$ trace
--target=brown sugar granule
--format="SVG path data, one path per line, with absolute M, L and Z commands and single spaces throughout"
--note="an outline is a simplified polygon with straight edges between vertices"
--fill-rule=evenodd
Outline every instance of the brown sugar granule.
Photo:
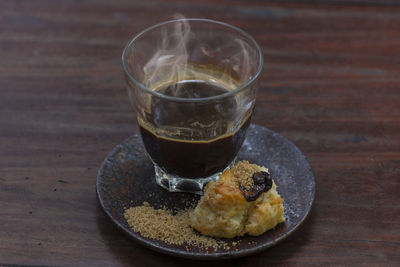
M 181 245 L 185 244 L 190 246 L 191 245 L 203 248 L 210 248 L 215 251 L 219 248 L 227 250 L 230 248 L 224 240 L 217 240 L 211 237 L 202 236 L 194 231 L 190 226 L 190 221 L 189 214 L 192 210 L 184 210 L 178 211 L 174 216 L 173 212 L 164 207 L 161 209 L 155 209 L 146 202 L 141 206 L 132 207 L 125 210 L 124 216 L 131 228 L 145 237 L 162 241 L 168 244 Z M 187 245 L 185 250 L 191 250 Z
M 247 161 L 240 161 L 233 167 L 231 169 L 233 176 L 240 186 L 246 190 L 251 190 L 254 184 L 252 176 L 253 176 L 253 174 L 259 171 L 259 167 L 255 164 L 251 164 Z

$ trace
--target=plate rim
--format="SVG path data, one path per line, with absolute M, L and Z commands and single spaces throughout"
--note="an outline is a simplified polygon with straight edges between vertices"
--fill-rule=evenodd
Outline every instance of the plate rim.
M 175 250 L 171 248 L 160 246 L 150 242 L 138 233 L 130 230 L 123 226 L 121 222 L 113 217 L 109 210 L 105 206 L 103 200 L 99 191 L 100 187 L 100 183 L 99 178 L 104 169 L 104 167 L 109 158 L 117 152 L 120 148 L 122 143 L 126 142 L 134 136 L 136 138 L 140 138 L 139 133 L 134 133 L 115 146 L 113 148 L 107 155 L 101 164 L 96 177 L 96 195 L 102 209 L 112 222 L 117 225 L 118 229 L 135 241 L 139 243 L 145 247 L 156 251 L 165 254 L 182 258 L 190 259 L 207 260 L 230 259 L 242 257 L 254 254 L 276 245 L 290 236 L 300 228 L 300 227 L 309 216 L 315 199 L 315 189 L 316 185 L 314 172 L 307 158 L 295 144 L 285 137 L 265 127 L 255 124 L 250 124 L 250 128 L 260 128 L 278 136 L 286 142 L 291 144 L 295 150 L 297 150 L 304 159 L 308 166 L 311 176 L 310 180 L 311 184 L 310 204 L 304 215 L 298 223 L 291 229 L 270 242 L 251 248 L 239 250 L 229 250 L 221 252 L 199 253 L 195 253 L 191 251 Z M 149 238 L 157 243 L 164 243 L 161 241 Z

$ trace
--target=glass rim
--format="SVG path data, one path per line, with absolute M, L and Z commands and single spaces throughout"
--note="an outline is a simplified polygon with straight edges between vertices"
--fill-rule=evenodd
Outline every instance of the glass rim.
M 249 34 L 241 29 L 237 27 L 224 22 L 219 21 L 210 19 L 198 18 L 180 18 L 159 23 L 146 28 L 134 36 L 126 45 L 123 50 L 122 57 L 122 66 L 125 73 L 130 80 L 138 87 L 148 93 L 155 96 L 159 97 L 163 99 L 181 102 L 200 102 L 210 100 L 216 100 L 231 96 L 237 93 L 242 91 L 246 88 L 251 84 L 256 81 L 260 74 L 262 70 L 263 66 L 263 56 L 262 51 L 260 47 L 253 37 Z M 180 21 L 189 21 L 204 22 L 221 25 L 231 29 L 239 33 L 247 38 L 254 46 L 257 52 L 258 56 L 258 65 L 254 75 L 248 80 L 240 86 L 235 89 L 229 91 L 225 93 L 214 96 L 209 97 L 195 98 L 186 98 L 169 96 L 155 91 L 151 90 L 144 85 L 140 82 L 136 80 L 128 70 L 126 63 L 125 56 L 128 50 L 135 41 L 149 31 L 162 26 L 173 23 L 179 22 Z

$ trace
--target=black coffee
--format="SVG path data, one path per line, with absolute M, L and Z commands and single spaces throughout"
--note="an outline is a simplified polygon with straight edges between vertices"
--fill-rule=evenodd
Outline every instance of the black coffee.
M 174 101 L 167 101 L 153 96 L 150 106 L 152 115 L 145 119 L 155 126 L 160 134 L 156 134 L 154 130 L 139 123 L 142 137 L 146 150 L 156 164 L 168 173 L 188 178 L 195 178 L 206 177 L 221 171 L 234 159 L 244 140 L 246 130 L 250 122 L 250 117 L 234 133 L 228 134 L 232 126 L 234 115 L 238 108 L 234 95 L 228 98 L 220 99 L 203 104 Z M 228 92 L 225 88 L 199 81 L 188 81 L 163 88 L 157 91 L 166 95 L 187 98 L 195 98 L 216 96 Z

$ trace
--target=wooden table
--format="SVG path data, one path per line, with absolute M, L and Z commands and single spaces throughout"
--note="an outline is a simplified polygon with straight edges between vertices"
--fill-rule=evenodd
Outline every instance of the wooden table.
M 115 0 L 111 1 L 57 1 L 1 0 L 0 8 L 0 265 L 91 266 L 202 266 L 209 263 L 180 259 L 160 254 L 142 247 L 120 233 L 99 207 L 95 193 L 96 174 L 101 162 L 112 148 L 137 130 L 135 117 L 128 100 L 121 68 L 121 52 L 126 42 L 136 33 L 148 26 L 171 18 L 174 13 L 181 13 L 187 17 L 206 17 L 231 23 L 250 33 L 260 44 L 264 53 L 265 65 L 261 79 L 256 113 L 253 122 L 278 132 L 294 142 L 309 159 L 316 175 L 316 198 L 310 216 L 300 230 L 279 245 L 251 257 L 213 263 L 219 266 L 259 266 L 267 264 L 285 266 L 333 266 L 400 266 L 400 7 L 397 1 L 360 0 L 346 1 L 333 0 L 297 2 L 293 1 L 212 1 L 190 2 L 182 0 L 156 1 Z

